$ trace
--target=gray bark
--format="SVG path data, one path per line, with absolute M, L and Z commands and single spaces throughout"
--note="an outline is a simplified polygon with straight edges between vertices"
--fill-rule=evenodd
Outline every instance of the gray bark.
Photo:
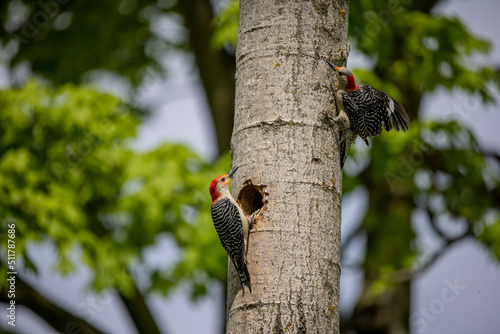
M 229 266 L 227 302 L 227 333 L 339 333 L 339 317 L 341 174 L 338 147 L 338 131 L 321 118 L 320 113 L 336 114 L 332 83 L 334 77 L 323 58 L 344 65 L 349 50 L 348 39 L 348 0 L 287 2 L 263 0 L 241 0 L 237 51 L 236 56 L 237 70 L 235 116 L 231 147 L 234 165 L 241 166 L 233 180 L 233 194 L 249 215 L 263 203 L 263 207 L 250 231 L 248 255 L 248 266 L 252 281 L 252 294 L 246 289 L 244 295 L 233 265 Z

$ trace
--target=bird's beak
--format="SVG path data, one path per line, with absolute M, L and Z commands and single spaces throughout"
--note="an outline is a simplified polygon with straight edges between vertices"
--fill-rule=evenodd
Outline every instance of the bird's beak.
M 335 74 L 338 79 L 339 77 L 339 71 L 338 71 L 340 67 L 338 67 L 334 64 L 330 62 L 325 60 L 326 63 L 333 69 Z
M 330 68 L 331 66 L 333 70 L 334 69 L 337 73 L 337 66 L 326 60 L 325 61 L 329 66 L 330 64 Z
M 232 177 L 235 173 L 238 170 L 239 166 L 234 166 L 228 173 L 228 178 L 232 178 Z

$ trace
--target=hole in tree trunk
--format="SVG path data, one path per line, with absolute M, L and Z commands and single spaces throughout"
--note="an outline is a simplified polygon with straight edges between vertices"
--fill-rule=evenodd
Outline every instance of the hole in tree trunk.
M 250 215 L 256 211 L 262 208 L 264 204 L 263 201 L 263 197 L 261 193 L 261 187 L 256 186 L 251 183 L 251 181 L 247 181 L 244 186 L 239 193 L 238 197 L 238 201 L 240 204 L 246 215 Z

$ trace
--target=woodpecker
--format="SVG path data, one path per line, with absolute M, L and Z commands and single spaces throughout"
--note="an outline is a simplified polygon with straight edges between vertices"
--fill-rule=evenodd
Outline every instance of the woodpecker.
M 247 246 L 248 240 L 249 223 L 242 209 L 230 194 L 229 189 L 230 180 L 239 167 L 235 166 L 229 172 L 214 179 L 210 184 L 209 189 L 212 199 L 211 212 L 214 225 L 220 239 L 222 245 L 231 259 L 239 275 L 244 294 L 244 285 L 247 285 L 251 294 L 251 285 L 250 276 L 247 268 L 246 261 Z
M 336 101 L 339 114 L 333 121 L 339 125 L 340 129 L 340 151 L 341 167 L 343 167 L 351 146 L 355 141 L 357 136 L 361 137 L 368 146 L 369 144 L 367 137 L 373 137 L 382 133 L 383 128 L 388 132 L 394 128 L 397 132 L 401 131 L 406 132 L 410 123 L 410 119 L 403 106 L 385 93 L 368 85 L 364 84 L 359 87 L 356 85 L 354 77 L 351 71 L 344 67 L 338 67 L 331 63 L 326 61 L 335 72 L 338 79 L 338 89 L 336 95 Z

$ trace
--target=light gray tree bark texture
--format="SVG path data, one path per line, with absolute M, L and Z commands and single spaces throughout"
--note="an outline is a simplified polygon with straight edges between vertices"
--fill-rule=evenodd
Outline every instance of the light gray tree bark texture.
M 237 198 L 248 215 L 264 204 L 250 232 L 247 262 L 252 281 L 252 294 L 247 289 L 243 292 L 232 263 L 229 268 L 227 310 L 227 333 L 339 333 L 339 319 L 341 189 L 342 183 L 338 147 L 338 131 L 320 116 L 324 112 L 335 116 L 334 87 L 334 75 L 323 60 L 327 59 L 343 65 L 349 52 L 348 35 L 348 0 L 311 1 L 241 0 L 237 52 L 235 119 L 231 145 L 233 164 L 240 167 L 233 180 L 233 196 Z

